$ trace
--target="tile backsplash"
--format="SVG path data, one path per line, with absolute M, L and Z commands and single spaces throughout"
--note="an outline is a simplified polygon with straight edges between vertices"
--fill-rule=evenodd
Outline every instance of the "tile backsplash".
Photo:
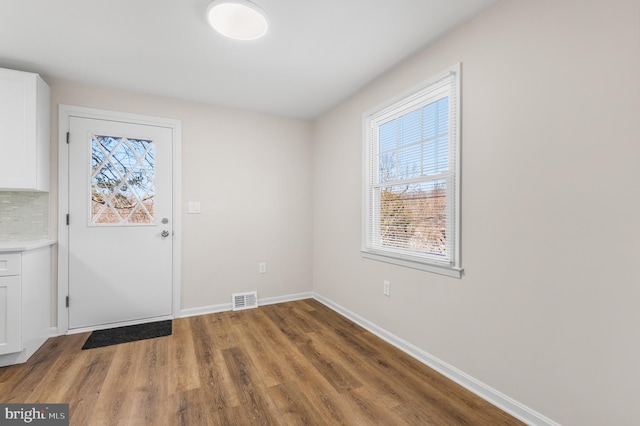
M 49 193 L 43 192 L 4 192 L 0 191 L 0 241 L 22 241 L 48 239 L 49 235 Z

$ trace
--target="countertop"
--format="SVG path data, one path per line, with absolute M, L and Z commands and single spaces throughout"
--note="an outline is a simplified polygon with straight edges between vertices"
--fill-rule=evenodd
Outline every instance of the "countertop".
M 56 240 L 39 240 L 35 241 L 0 241 L 0 253 L 5 252 L 19 252 L 31 250 L 56 244 Z

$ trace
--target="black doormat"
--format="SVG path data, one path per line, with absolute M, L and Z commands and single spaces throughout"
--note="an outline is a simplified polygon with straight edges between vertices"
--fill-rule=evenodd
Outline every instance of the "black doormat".
M 150 323 L 120 327 L 110 329 L 100 330 L 92 332 L 82 348 L 82 350 L 96 348 L 147 339 L 171 335 L 172 333 L 172 319 Z

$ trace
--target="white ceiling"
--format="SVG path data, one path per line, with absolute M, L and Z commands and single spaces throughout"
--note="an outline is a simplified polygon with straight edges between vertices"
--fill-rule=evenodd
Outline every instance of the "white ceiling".
M 210 0 L 0 0 L 0 67 L 36 72 L 49 77 L 297 118 L 311 119 L 326 111 L 429 43 L 468 20 L 496 0 L 253 0 L 269 13 L 271 28 L 264 39 L 248 42 L 235 41 L 219 35 L 208 26 L 204 12 Z

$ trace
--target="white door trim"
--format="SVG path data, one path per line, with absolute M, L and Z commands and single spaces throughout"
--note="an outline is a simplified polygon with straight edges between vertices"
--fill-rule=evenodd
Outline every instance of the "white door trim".
M 69 179 L 68 146 L 66 141 L 70 117 L 77 117 L 104 120 L 109 120 L 164 127 L 172 129 L 173 137 L 173 224 L 174 237 L 173 246 L 173 283 L 172 318 L 180 315 L 180 299 L 181 219 L 181 121 L 179 120 L 81 107 L 61 104 L 59 108 L 58 163 L 58 300 L 58 335 L 69 333 L 68 310 L 66 306 L 66 298 L 69 293 L 69 236 L 66 221 L 69 203 Z

